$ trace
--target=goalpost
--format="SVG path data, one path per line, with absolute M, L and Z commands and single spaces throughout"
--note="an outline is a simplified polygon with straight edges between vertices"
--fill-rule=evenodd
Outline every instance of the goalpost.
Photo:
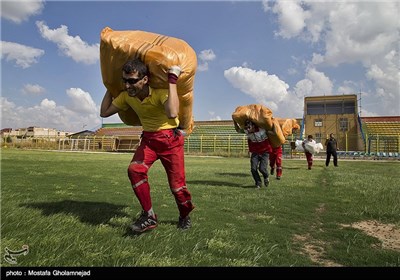
M 68 149 L 72 151 L 83 151 L 90 150 L 91 140 L 92 139 L 88 139 L 84 138 L 86 139 L 63 139 L 59 141 L 59 150 L 66 150 Z

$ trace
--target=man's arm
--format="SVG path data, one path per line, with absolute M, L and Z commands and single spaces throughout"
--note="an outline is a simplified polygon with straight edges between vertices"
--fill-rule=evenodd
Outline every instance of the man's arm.
M 181 68 L 178 66 L 172 66 L 169 70 L 168 74 L 169 90 L 168 98 L 164 104 L 164 106 L 167 117 L 172 119 L 177 117 L 179 112 L 179 100 L 177 90 L 177 86 L 176 84 L 181 72 Z
M 111 93 L 107 90 L 103 98 L 100 109 L 100 116 L 103 118 L 108 117 L 120 111 L 121 110 L 112 104 L 113 99 Z
M 236 121 L 234 121 L 234 125 L 236 132 L 240 133 L 244 133 L 244 130 L 240 128 L 240 127 Z

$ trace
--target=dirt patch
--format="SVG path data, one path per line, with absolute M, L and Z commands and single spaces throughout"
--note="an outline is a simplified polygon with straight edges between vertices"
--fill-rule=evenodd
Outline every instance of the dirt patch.
M 374 220 L 367 221 L 362 221 L 349 225 L 341 224 L 341 226 L 346 227 L 350 227 L 361 230 L 366 234 L 370 236 L 374 237 L 378 239 L 382 242 L 382 247 L 385 249 L 389 249 L 393 250 L 400 251 L 400 230 L 393 224 L 384 224 Z
M 368 235 L 378 239 L 381 243 L 382 248 L 391 250 L 400 251 L 400 229 L 393 224 L 384 224 L 374 220 L 369 220 L 367 221 L 362 221 L 350 224 L 340 224 L 340 226 L 354 228 L 360 230 Z M 326 258 L 325 247 L 326 249 L 326 244 L 322 241 L 313 239 L 309 233 L 302 235 L 294 235 L 293 240 L 297 243 L 302 243 L 302 254 L 307 256 L 315 263 L 322 266 L 331 267 L 340 267 L 342 265 Z M 326 210 L 326 206 L 322 202 L 315 210 L 317 218 L 311 226 L 312 230 L 322 230 L 321 223 L 318 218 L 320 214 L 324 213 Z
M 326 245 L 323 241 L 313 239 L 311 235 L 307 233 L 308 234 L 302 235 L 294 235 L 293 238 L 296 243 L 302 243 L 302 254 L 307 256 L 315 263 L 322 266 L 329 267 L 341 267 L 342 265 L 335 262 L 326 258 L 326 253 L 325 249 Z M 322 223 L 319 218 L 322 213 L 326 212 L 326 208 L 325 203 L 320 203 L 315 210 L 317 217 L 311 227 L 313 231 L 322 231 Z
M 322 242 L 317 240 L 313 240 L 311 236 L 308 234 L 304 235 L 294 235 L 294 239 L 295 241 L 303 243 L 302 252 L 306 255 L 314 262 L 322 266 L 329 267 L 339 267 L 343 266 L 331 260 L 329 260 L 324 257 L 325 253 L 325 248 L 324 250 L 325 244 Z

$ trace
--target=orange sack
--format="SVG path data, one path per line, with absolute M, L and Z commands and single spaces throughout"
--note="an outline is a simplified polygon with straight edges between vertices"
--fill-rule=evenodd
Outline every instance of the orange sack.
M 274 119 L 272 115 L 272 111 L 268 108 L 262 105 L 256 104 L 246 105 L 237 107 L 232 115 L 232 119 L 243 129 L 246 120 L 249 119 L 258 126 L 263 128 L 269 131 L 273 131 L 275 134 L 268 134 L 268 137 L 270 140 L 271 145 L 275 148 L 280 146 L 285 142 L 285 138 L 283 135 L 281 127 L 278 122 L 278 120 Z
M 281 126 L 282 132 L 284 137 L 287 138 L 288 135 L 291 135 L 293 130 L 301 129 L 300 128 L 300 126 L 298 124 L 296 119 L 290 119 L 278 118 L 274 118 L 277 119 L 280 126 Z
M 193 97 L 194 79 L 197 66 L 197 59 L 195 51 L 183 40 L 163 35 L 138 30 L 130 31 L 115 31 L 106 26 L 101 32 L 100 55 L 101 72 L 104 85 L 114 98 L 118 96 L 121 92 L 125 90 L 122 80 L 122 68 L 126 61 L 130 59 L 139 58 L 148 66 L 150 72 L 149 85 L 154 88 L 164 88 L 168 89 L 168 77 L 167 73 L 169 68 L 174 65 L 180 66 L 182 71 L 177 83 L 178 97 L 180 102 L 179 115 L 180 127 L 185 130 L 188 135 L 192 132 L 194 123 L 192 112 L 193 104 Z M 119 112 L 119 116 L 124 123 L 128 125 L 141 125 L 140 121 L 135 111 L 131 108 L 126 111 Z

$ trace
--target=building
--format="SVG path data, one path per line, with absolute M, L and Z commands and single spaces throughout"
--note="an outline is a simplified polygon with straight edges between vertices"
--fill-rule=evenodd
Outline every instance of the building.
M 315 142 L 324 144 L 330 133 L 334 133 L 337 139 L 339 148 L 343 150 L 351 150 L 353 151 L 364 150 L 364 144 L 361 119 L 358 114 L 357 96 L 355 93 L 350 95 L 341 95 L 319 96 L 305 97 L 304 102 L 304 113 L 303 126 L 304 136 L 313 135 Z

